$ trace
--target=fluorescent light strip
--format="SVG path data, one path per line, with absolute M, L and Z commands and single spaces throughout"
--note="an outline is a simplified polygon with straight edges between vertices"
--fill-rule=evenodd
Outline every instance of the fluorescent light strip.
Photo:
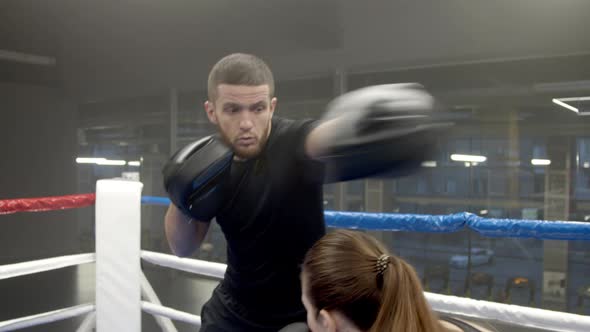
M 78 157 L 80 158 L 76 158 L 76 163 L 81 164 L 94 164 L 107 159 L 103 158 L 90 158 Z
M 127 165 L 132 166 L 140 167 L 139 166 L 141 165 L 140 161 L 131 161 L 127 162 Z
M 28 64 L 50 66 L 55 66 L 57 61 L 55 57 L 42 56 L 38 55 L 29 54 L 18 52 L 0 49 L 0 60 L 9 61 Z
M 435 161 L 425 161 L 423 162 L 422 162 L 421 166 L 424 167 L 437 167 L 437 162 Z
M 570 105 L 561 101 L 561 100 L 555 98 L 551 100 L 553 101 L 552 102 L 556 104 L 572 111 L 578 114 L 579 114 L 579 110 L 577 108 Z
M 474 155 L 454 154 L 453 153 L 450 157 L 452 161 L 467 162 L 485 162 L 488 158 L 484 156 Z
M 562 101 L 586 101 L 590 100 L 590 96 L 585 96 L 581 97 L 576 97 L 558 98 L 554 98 Z
M 81 164 L 94 164 L 98 165 L 117 166 L 122 166 L 126 164 L 126 161 L 122 160 L 111 160 L 104 158 L 89 158 L 79 157 L 81 158 L 76 158 L 76 163 Z
M 532 165 L 541 166 L 547 166 L 551 164 L 551 160 L 545 159 L 532 159 L 531 162 Z
M 106 165 L 121 166 L 126 164 L 126 161 L 124 160 L 111 160 L 105 159 L 105 160 L 97 162 L 97 165 Z

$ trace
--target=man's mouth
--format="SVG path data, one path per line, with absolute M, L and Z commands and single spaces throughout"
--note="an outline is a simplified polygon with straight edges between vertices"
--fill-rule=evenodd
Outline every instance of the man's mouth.
M 242 137 L 238 138 L 237 143 L 238 145 L 243 146 L 247 146 L 255 144 L 256 140 L 256 138 L 252 136 L 248 136 L 250 137 Z

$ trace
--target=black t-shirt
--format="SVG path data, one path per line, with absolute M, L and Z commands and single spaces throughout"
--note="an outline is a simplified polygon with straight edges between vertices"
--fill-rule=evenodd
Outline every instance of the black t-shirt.
M 228 267 L 221 287 L 231 296 L 240 308 L 232 308 L 239 312 L 247 311 L 247 316 L 254 321 L 277 320 L 300 317 L 305 311 L 301 302 L 300 269 L 305 254 L 312 245 L 325 234 L 323 207 L 323 168 L 321 164 L 306 157 L 304 150 L 304 142 L 307 134 L 314 125 L 313 121 L 295 121 L 274 117 L 271 132 L 266 145 L 257 158 L 245 161 L 232 161 L 228 202 L 216 218 L 227 240 Z

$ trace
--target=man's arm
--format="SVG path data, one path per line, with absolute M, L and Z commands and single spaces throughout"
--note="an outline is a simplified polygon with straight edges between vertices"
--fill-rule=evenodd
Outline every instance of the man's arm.
M 409 83 L 407 84 L 390 84 L 366 87 L 341 95 L 330 103 L 321 123 L 311 130 L 305 141 L 305 151 L 308 157 L 317 159 L 330 152 L 332 147 L 342 140 L 350 141 L 361 140 L 376 131 L 394 130 L 407 126 L 406 122 L 413 120 L 413 125 L 417 125 L 430 122 L 429 117 L 433 110 L 434 104 L 434 98 L 418 84 Z
M 165 216 L 165 231 L 167 240 L 172 251 L 176 256 L 183 257 L 190 256 L 195 250 L 199 248 L 207 233 L 211 222 L 191 221 L 191 218 L 183 214 L 174 204 L 170 204 Z
M 321 123 L 311 130 L 308 134 L 305 140 L 305 153 L 308 158 L 313 159 L 317 159 L 326 153 L 328 149 L 329 144 L 333 139 L 334 133 L 337 132 L 338 128 L 343 120 L 338 118 L 327 121 Z

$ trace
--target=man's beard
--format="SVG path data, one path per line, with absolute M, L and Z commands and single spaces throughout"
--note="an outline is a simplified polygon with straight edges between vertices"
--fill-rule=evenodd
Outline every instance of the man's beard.
M 219 132 L 223 140 L 227 145 L 231 147 L 236 157 L 243 159 L 251 159 L 256 157 L 260 154 L 268 139 L 268 132 L 270 128 L 267 128 L 266 133 L 262 137 L 258 137 L 255 148 L 249 147 L 245 149 L 239 147 L 236 142 L 232 141 L 230 137 L 224 132 L 220 128 Z

